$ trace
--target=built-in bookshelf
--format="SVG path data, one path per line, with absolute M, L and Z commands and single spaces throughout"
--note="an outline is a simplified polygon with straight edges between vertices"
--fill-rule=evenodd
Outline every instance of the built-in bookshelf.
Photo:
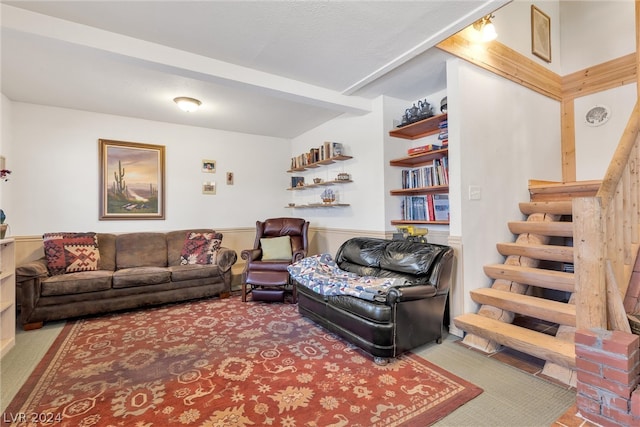
M 0 240 L 0 357 L 4 356 L 15 344 L 16 299 L 15 256 L 15 250 L 14 239 L 10 238 Z
M 391 160 L 389 165 L 402 167 L 401 188 L 389 191 L 391 195 L 401 197 L 401 205 L 402 217 L 391 221 L 391 225 L 420 224 L 440 224 L 445 225 L 449 224 L 449 205 L 448 194 L 449 190 L 448 173 L 448 147 L 412 156 Z

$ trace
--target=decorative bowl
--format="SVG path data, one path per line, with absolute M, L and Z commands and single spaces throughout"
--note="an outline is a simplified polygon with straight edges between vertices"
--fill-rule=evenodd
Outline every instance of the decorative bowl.
M 320 178 L 313 178 L 313 182 L 316 184 L 320 184 L 322 181 L 322 179 Z

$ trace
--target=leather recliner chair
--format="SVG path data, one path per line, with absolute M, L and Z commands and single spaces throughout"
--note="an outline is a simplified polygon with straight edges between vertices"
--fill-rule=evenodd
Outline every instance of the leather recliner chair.
M 256 222 L 256 235 L 253 248 L 241 251 L 241 257 L 246 263 L 242 276 L 242 300 L 246 301 L 247 294 L 251 293 L 254 300 L 276 301 L 283 300 L 285 291 L 288 287 L 292 290 L 294 303 L 296 299 L 295 287 L 289 286 L 289 275 L 287 269 L 289 265 L 306 257 L 308 248 L 308 232 L 309 222 L 301 218 L 279 217 Z M 281 259 L 265 259 L 265 252 L 262 245 L 263 239 L 271 239 L 285 236 L 289 236 L 291 257 Z

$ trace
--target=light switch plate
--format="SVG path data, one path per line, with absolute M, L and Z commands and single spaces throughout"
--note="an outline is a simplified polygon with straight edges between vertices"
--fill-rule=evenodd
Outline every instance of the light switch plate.
M 482 190 L 480 186 L 476 186 L 470 185 L 469 188 L 469 200 L 480 200 L 482 195 Z

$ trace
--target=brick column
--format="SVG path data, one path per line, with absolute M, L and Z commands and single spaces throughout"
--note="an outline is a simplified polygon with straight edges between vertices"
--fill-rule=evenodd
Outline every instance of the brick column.
M 640 425 L 640 390 L 638 386 L 640 379 L 640 361 L 639 336 L 619 331 L 609 331 L 602 329 L 576 330 L 575 338 L 577 383 L 577 394 L 576 403 L 581 416 L 588 420 L 603 426 L 625 426 Z

